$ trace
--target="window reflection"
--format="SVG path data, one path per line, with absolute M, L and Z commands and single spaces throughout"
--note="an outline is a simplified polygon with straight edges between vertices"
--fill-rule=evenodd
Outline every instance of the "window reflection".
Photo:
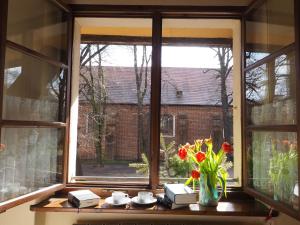
M 1 142 L 5 147 L 1 148 L 0 155 L 0 202 L 26 194 L 54 184 L 62 183 L 63 150 L 64 140 L 64 131 L 54 128 L 2 128 L 1 133 Z
M 296 92 L 295 73 L 294 69 L 295 65 L 295 56 L 293 52 L 289 54 L 281 55 L 271 62 L 258 67 L 246 73 L 246 89 L 247 107 L 250 120 L 249 123 L 254 125 L 265 124 L 296 124 L 296 105 L 295 98 Z
M 248 160 L 249 170 L 248 172 L 249 182 L 251 186 L 265 194 L 271 196 L 274 200 L 283 202 L 294 208 L 298 208 L 298 191 L 295 195 L 294 191 L 298 184 L 298 175 L 297 152 L 297 137 L 296 133 L 288 132 L 262 132 L 256 131 L 249 134 L 250 141 L 251 144 L 248 148 Z
M 7 39 L 21 45 L 39 52 L 55 60 L 66 63 L 67 59 L 67 14 L 57 7 L 54 2 L 47 0 L 28 0 L 24 1 L 12 0 L 8 0 L 8 20 Z
M 6 53 L 6 57 L 4 83 L 4 96 L 3 119 L 12 120 L 22 120 L 45 121 L 65 121 L 66 76 L 66 70 L 53 66 L 47 63 L 43 62 L 31 57 L 7 48 Z
M 246 23 L 246 62 L 247 66 L 253 63 L 286 46 L 294 42 L 294 0 L 280 1 L 272 0 L 268 0 L 256 8 L 247 16 Z

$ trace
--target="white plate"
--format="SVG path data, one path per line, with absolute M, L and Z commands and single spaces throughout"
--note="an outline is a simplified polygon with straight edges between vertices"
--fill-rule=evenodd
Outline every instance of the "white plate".
M 152 199 L 147 200 L 147 202 L 141 202 L 138 200 L 138 196 L 136 196 L 132 198 L 131 201 L 136 204 L 142 205 L 146 205 L 156 203 L 157 201 L 157 199 L 153 197 Z
M 131 200 L 128 196 L 128 198 L 123 198 L 125 199 L 121 202 L 116 203 L 114 202 L 112 197 L 109 197 L 105 199 L 105 202 L 111 205 L 116 206 L 120 206 L 125 205 L 131 202 Z

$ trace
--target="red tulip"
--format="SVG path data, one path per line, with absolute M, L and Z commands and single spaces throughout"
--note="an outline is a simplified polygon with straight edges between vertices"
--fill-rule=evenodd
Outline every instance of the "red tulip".
M 206 157 L 205 153 L 199 152 L 195 155 L 196 157 L 196 158 L 199 163 L 205 160 L 206 158 Z
M 231 153 L 233 151 L 233 147 L 227 142 L 225 142 L 222 144 L 222 148 L 225 153 Z
M 180 148 L 178 151 L 178 156 L 183 160 L 185 160 L 187 156 L 187 150 L 184 148 Z
M 192 170 L 191 174 L 193 179 L 199 179 L 200 177 L 200 172 L 196 170 Z

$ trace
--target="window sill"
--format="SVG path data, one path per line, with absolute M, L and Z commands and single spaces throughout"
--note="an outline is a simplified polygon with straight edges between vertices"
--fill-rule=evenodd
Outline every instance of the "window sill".
M 217 207 L 203 207 L 196 204 L 190 204 L 189 208 L 176 209 L 174 210 L 168 209 L 160 205 L 156 205 L 149 207 L 142 207 L 136 206 L 132 204 L 122 207 L 112 207 L 104 202 L 104 198 L 100 200 L 98 205 L 94 207 L 83 208 L 79 209 L 74 207 L 68 202 L 67 198 L 57 198 L 53 197 L 45 200 L 37 204 L 30 207 L 30 211 L 43 212 L 63 212 L 86 213 L 114 213 L 118 214 L 122 213 L 127 214 L 146 214 L 169 215 L 191 215 L 222 216 L 241 216 L 260 217 L 264 217 L 268 216 L 269 212 L 268 208 L 260 202 L 253 200 L 236 201 L 232 202 L 227 201 L 221 201 Z M 273 212 L 273 216 L 277 216 L 279 214 L 277 212 Z

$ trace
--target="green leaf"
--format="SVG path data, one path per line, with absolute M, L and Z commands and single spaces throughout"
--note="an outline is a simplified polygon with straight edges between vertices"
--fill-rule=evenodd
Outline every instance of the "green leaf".
M 186 186 L 190 184 L 193 179 L 193 177 L 190 177 L 185 183 L 184 185 Z

